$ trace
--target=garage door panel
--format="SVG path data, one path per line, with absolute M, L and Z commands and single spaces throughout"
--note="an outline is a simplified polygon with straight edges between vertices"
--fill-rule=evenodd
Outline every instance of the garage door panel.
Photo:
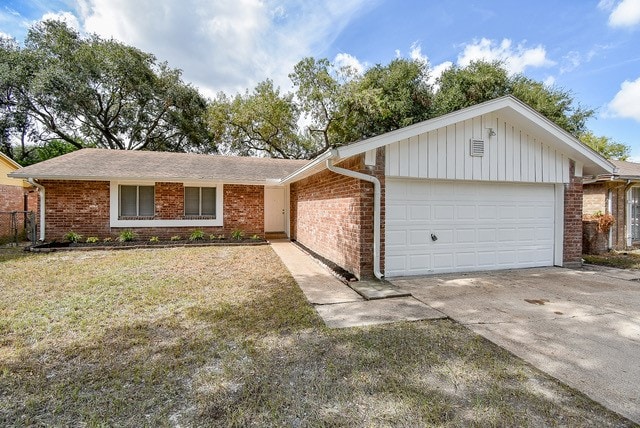
M 386 276 L 413 275 L 446 272 L 527 267 L 553 265 L 554 239 L 554 213 L 555 193 L 553 185 L 473 182 L 444 182 L 387 178 L 386 259 Z M 432 240 L 431 234 L 436 236 L 437 240 Z

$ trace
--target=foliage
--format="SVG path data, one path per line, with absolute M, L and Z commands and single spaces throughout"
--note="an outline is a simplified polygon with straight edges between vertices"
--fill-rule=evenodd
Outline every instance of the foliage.
M 209 109 L 209 119 L 213 129 L 212 133 L 219 138 L 221 147 L 224 151 L 245 156 L 259 156 L 264 155 L 281 158 L 297 158 L 303 156 L 308 148 L 297 133 L 298 109 L 292 99 L 293 94 L 281 95 L 280 90 L 274 87 L 272 81 L 267 80 L 258 84 L 252 93 L 247 92 L 243 95 L 236 95 L 232 99 L 221 93 L 211 103 Z
M 110 237 L 105 237 L 103 240 L 104 243 L 108 243 L 112 241 L 112 238 Z
M 202 240 L 205 238 L 205 234 L 202 230 L 198 229 L 196 229 L 190 234 L 189 239 L 191 241 L 195 241 Z
M 586 132 L 586 121 L 594 115 L 594 111 L 576 104 L 570 91 L 548 86 L 519 74 L 511 76 L 501 62 L 476 61 L 465 67 L 454 66 L 444 72 L 437 80 L 436 90 L 429 85 L 429 63 L 416 60 L 396 59 L 385 65 L 375 65 L 361 73 L 350 67 L 339 67 L 325 59 L 305 58 L 295 65 L 294 70 L 289 76 L 293 84 L 293 93 L 283 93 L 269 80 L 259 83 L 254 90 L 231 98 L 222 93 L 211 103 L 208 117 L 210 129 L 220 147 L 227 153 L 243 155 L 262 155 L 285 158 L 312 158 L 329 149 L 383 133 L 506 95 L 513 95 L 539 112 L 576 137 Z
M 14 159 L 23 166 L 26 166 L 34 164 L 72 152 L 78 149 L 76 146 L 61 140 L 55 139 L 50 141 L 37 144 L 31 144 L 18 147 L 14 149 Z
M 602 211 L 598 211 L 592 214 L 585 214 L 583 217 L 584 220 L 595 220 L 598 224 L 597 228 L 598 232 L 603 233 L 608 233 L 610 229 L 615 222 L 615 218 L 612 214 L 608 213 L 603 213 Z
M 216 235 L 217 234 L 211 234 L 210 236 L 209 234 L 209 239 L 212 240 L 222 240 L 226 239 L 224 234 L 220 234 Z
M 580 141 L 599 153 L 603 156 L 608 159 L 626 160 L 629 156 L 631 148 L 627 145 L 620 143 L 614 141 L 608 137 L 604 136 L 597 137 L 592 132 L 588 131 L 580 135 Z
M 435 115 L 441 115 L 493 99 L 509 93 L 509 78 L 506 71 L 499 62 L 489 62 L 478 61 L 471 63 L 465 67 L 455 65 L 444 71 L 437 80 L 439 88 L 434 98 Z
M 78 242 L 82 239 L 82 235 L 79 234 L 73 231 L 70 231 L 64 235 L 64 239 L 69 242 L 73 243 L 77 243 Z
M 205 123 L 206 101 L 195 88 L 182 82 L 180 71 L 158 62 L 154 56 L 111 39 L 106 40 L 94 35 L 84 37 L 60 21 L 43 21 L 30 28 L 23 47 L 4 41 L 0 47 L 0 63 L 11 65 L 0 67 L 0 81 L 3 85 L 2 113 L 4 133 L 22 137 L 22 144 L 25 148 L 27 140 L 42 144 L 57 138 L 77 148 L 92 146 L 113 149 L 140 149 L 174 151 L 212 151 L 211 138 Z
M 231 238 L 235 240 L 242 240 L 244 236 L 244 231 L 240 229 L 234 229 L 231 233 Z
M 259 236 L 260 235 L 255 234 L 251 236 L 250 239 L 255 241 L 263 239 Z
M 153 243 L 157 243 L 161 241 L 160 240 L 158 236 L 152 236 L 151 238 L 150 236 L 149 242 Z
M 439 89 L 434 98 L 435 111 L 437 115 L 448 113 L 505 95 L 512 95 L 524 102 L 576 137 L 586 131 L 586 121 L 594 115 L 594 111 L 575 105 L 571 92 L 548 86 L 519 74 L 510 77 L 501 62 L 474 61 L 466 67 L 454 66 L 444 72 L 438 79 Z
M 92 236 L 91 237 L 87 237 L 86 240 L 87 243 L 96 243 L 100 241 L 100 239 L 98 237 Z
M 137 235 L 134 231 L 130 230 L 122 230 L 117 238 L 119 242 L 129 242 L 134 240 L 137 236 Z
M 181 239 L 181 237 L 177 235 L 173 235 L 175 236 L 171 236 L 170 239 L 172 241 L 180 241 Z

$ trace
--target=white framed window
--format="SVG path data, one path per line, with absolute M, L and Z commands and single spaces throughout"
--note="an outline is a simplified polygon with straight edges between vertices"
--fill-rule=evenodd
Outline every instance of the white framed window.
M 194 227 L 223 226 L 224 213 L 223 194 L 223 183 L 198 181 L 182 183 L 184 188 L 208 188 L 215 189 L 213 204 L 213 215 L 208 214 L 211 210 L 211 200 L 208 195 L 212 192 L 204 190 L 205 195 L 202 199 L 198 191 L 198 212 L 203 214 L 195 215 L 184 215 L 179 218 L 159 218 L 155 214 L 155 197 L 161 198 L 156 187 L 155 181 L 149 180 L 111 180 L 110 185 L 110 206 L 109 221 L 110 227 L 126 228 L 149 227 Z M 150 190 L 144 188 L 154 189 L 152 197 Z M 122 191 L 123 187 L 125 195 L 123 199 Z M 148 202 L 153 200 L 153 206 Z M 134 212 L 138 215 L 128 215 Z
M 190 187 L 184 186 L 184 212 L 185 216 L 206 216 L 215 218 L 216 214 L 216 187 Z
M 155 187 L 146 185 L 119 185 L 119 217 L 153 217 L 155 214 Z

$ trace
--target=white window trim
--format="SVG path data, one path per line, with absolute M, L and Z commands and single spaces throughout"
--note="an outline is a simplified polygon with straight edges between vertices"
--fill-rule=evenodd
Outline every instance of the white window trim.
M 110 181 L 110 227 L 119 228 L 158 227 L 208 227 L 223 226 L 223 183 L 199 182 L 183 182 L 183 187 L 216 187 L 216 219 L 152 219 L 130 220 L 119 220 L 119 186 L 122 185 L 156 185 L 155 181 L 144 180 L 138 181 Z M 157 190 L 154 190 L 154 197 L 157 197 Z
M 216 215 L 218 210 L 217 204 L 218 200 L 217 196 L 218 192 L 218 188 L 215 186 L 200 185 L 196 186 L 187 185 L 183 184 L 183 188 L 186 189 L 187 187 L 192 188 L 198 188 L 199 197 L 198 195 L 199 201 L 198 200 L 199 205 L 198 209 L 200 214 L 186 214 L 186 191 L 185 189 L 184 199 L 185 201 L 183 209 L 183 214 L 186 216 L 205 216 L 208 214 L 202 214 L 202 188 L 215 188 L 216 202 L 215 213 Z

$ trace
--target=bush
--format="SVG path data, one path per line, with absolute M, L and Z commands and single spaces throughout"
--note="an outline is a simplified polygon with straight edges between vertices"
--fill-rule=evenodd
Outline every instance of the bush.
M 118 241 L 121 242 L 127 242 L 132 241 L 136 238 L 136 234 L 134 231 L 130 230 L 124 230 L 119 234 Z
M 90 237 L 87 237 L 86 242 L 89 243 L 95 243 L 99 242 L 99 238 L 94 236 Z
M 177 235 L 173 236 L 171 236 L 170 239 L 172 241 L 180 241 L 181 239 L 181 237 Z
M 149 241 L 152 243 L 156 243 L 160 241 L 158 236 L 153 236 L 151 237 L 150 237 Z
M 244 231 L 239 229 L 236 229 L 232 231 L 231 234 L 232 239 L 239 240 L 243 239 L 244 235 Z
M 68 233 L 64 235 L 64 239 L 69 242 L 73 243 L 77 243 L 78 242 L 82 239 L 82 235 L 72 231 L 69 231 Z
M 195 229 L 191 234 L 189 238 L 190 241 L 194 241 L 203 240 L 205 236 L 204 232 L 202 230 L 198 229 Z

